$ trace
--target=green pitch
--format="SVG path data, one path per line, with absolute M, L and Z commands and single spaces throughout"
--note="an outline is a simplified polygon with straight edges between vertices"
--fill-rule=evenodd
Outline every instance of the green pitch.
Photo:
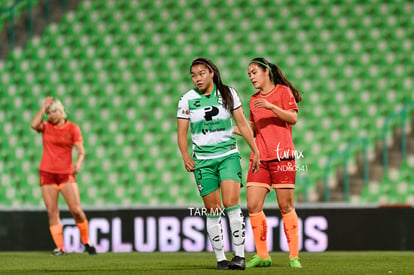
M 301 264 L 305 267 L 299 271 L 288 268 L 288 253 L 271 253 L 273 264 L 268 268 L 255 268 L 244 271 L 217 271 L 213 253 L 191 253 L 187 252 L 177 253 L 105 253 L 94 256 L 72 253 L 65 256 L 55 257 L 46 252 L 0 252 L 0 274 L 199 274 L 197 275 L 224 273 L 268 274 L 402 274 L 414 274 L 414 252 L 346 252 L 300 253 Z M 248 252 L 247 259 L 251 258 L 252 254 Z M 228 260 L 233 256 L 228 253 Z

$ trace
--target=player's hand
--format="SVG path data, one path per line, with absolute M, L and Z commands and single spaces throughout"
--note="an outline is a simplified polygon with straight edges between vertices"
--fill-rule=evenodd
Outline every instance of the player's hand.
M 80 164 L 76 163 L 75 163 L 73 167 L 72 173 L 75 175 L 76 174 L 80 172 L 81 166 Z
M 45 99 L 43 106 L 44 109 L 47 110 L 53 102 L 53 97 L 49 96 Z
M 257 173 L 259 171 L 260 165 L 260 156 L 259 151 L 253 153 L 252 164 L 252 171 L 253 173 Z
M 185 156 L 187 157 L 183 157 L 184 164 L 185 168 L 188 172 L 193 172 L 195 168 L 196 164 L 194 160 L 189 156 Z
M 257 108 L 261 108 L 270 109 L 273 107 L 273 104 L 269 103 L 266 99 L 257 99 L 253 101 L 253 106 Z

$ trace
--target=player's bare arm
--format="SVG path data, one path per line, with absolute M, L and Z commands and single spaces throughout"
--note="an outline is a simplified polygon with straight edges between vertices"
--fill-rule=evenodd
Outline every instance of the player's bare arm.
M 39 132 L 43 130 L 42 119 L 43 115 L 47 109 L 53 102 L 53 97 L 47 97 L 44 102 L 42 106 L 38 112 L 36 114 L 33 119 L 31 124 L 31 128 Z
M 85 156 L 85 152 L 84 147 L 82 143 L 78 143 L 74 144 L 74 145 L 77 152 L 77 160 L 75 164 L 74 165 L 73 170 L 73 174 L 75 174 L 79 173 Z
M 244 115 L 242 108 L 238 108 L 232 112 L 235 121 L 240 132 L 240 133 L 246 141 L 251 149 L 253 153 L 252 166 L 253 164 L 252 169 L 254 173 L 258 171 L 260 166 L 260 156 L 259 151 L 254 141 L 253 132 Z
M 188 141 L 187 137 L 189 124 L 189 120 L 185 119 L 182 119 L 178 118 L 177 121 L 177 138 L 179 149 L 181 153 L 183 160 L 185 168 L 188 172 L 190 172 L 194 171 L 195 166 L 195 162 L 194 161 L 190 156 L 188 152 Z
M 293 109 L 289 110 L 285 110 L 276 105 L 269 102 L 265 99 L 257 99 L 253 102 L 253 106 L 257 108 L 265 108 L 272 111 L 275 114 L 281 119 L 285 121 L 290 124 L 296 124 L 297 120 L 297 110 Z
M 250 120 L 250 128 L 251 128 L 253 132 L 253 136 L 256 137 L 256 128 L 254 122 L 251 122 Z M 237 135 L 241 136 L 241 133 L 238 126 L 236 125 L 237 126 L 233 126 L 233 133 Z

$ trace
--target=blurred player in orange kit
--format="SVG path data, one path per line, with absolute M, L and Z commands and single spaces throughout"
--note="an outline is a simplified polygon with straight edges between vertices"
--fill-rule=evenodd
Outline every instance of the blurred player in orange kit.
M 31 124 L 31 128 L 42 134 L 43 144 L 43 153 L 39 169 L 40 184 L 45 205 L 48 212 L 50 231 L 56 247 L 51 254 L 56 256 L 65 255 L 65 250 L 63 236 L 63 226 L 61 222 L 58 206 L 58 201 L 59 193 L 63 193 L 62 194 L 81 234 L 81 240 L 87 252 L 91 255 L 96 254 L 96 249 L 89 239 L 88 221 L 85 214 L 81 208 L 79 191 L 75 176 L 80 170 L 85 154 L 82 135 L 79 126 L 67 120 L 67 116 L 65 112 L 64 107 L 60 101 L 51 97 L 47 97 L 44 102 L 43 105 L 34 117 Z M 74 165 L 72 158 L 72 150 L 75 146 L 77 153 L 77 160 Z M 42 120 L 43 114 L 47 114 L 47 120 Z
M 250 124 L 255 136 L 255 142 L 259 150 L 261 158 L 261 165 L 258 173 L 253 173 L 250 166 L 247 178 L 247 203 L 257 254 L 246 264 L 246 268 L 257 267 L 266 267 L 271 265 L 272 261 L 267 249 L 267 223 L 263 208 L 266 196 L 272 188 L 275 190 L 280 211 L 282 215 L 285 233 L 288 243 L 290 254 L 289 266 L 293 268 L 302 268 L 298 255 L 298 219 L 294 205 L 294 193 L 296 172 L 295 161 L 295 150 L 292 138 L 292 125 L 297 122 L 298 104 L 302 99 L 299 92 L 285 77 L 276 65 L 263 58 L 253 58 L 248 67 L 248 75 L 251 82 L 257 91 L 250 99 Z M 238 133 L 237 128 L 234 133 Z

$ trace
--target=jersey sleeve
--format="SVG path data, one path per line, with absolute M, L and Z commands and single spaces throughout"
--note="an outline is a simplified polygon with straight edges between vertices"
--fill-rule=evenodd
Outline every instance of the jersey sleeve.
M 242 105 L 241 100 L 237 92 L 234 88 L 230 88 L 231 94 L 232 92 L 233 101 L 234 105 L 233 103 L 233 110 L 240 108 Z
M 298 110 L 298 106 L 292 92 L 289 87 L 286 87 L 283 91 L 281 98 L 282 102 L 283 109 L 288 110 L 290 110 L 295 109 L 293 110 Z
M 39 128 L 39 132 L 44 132 L 46 128 L 48 125 L 48 124 L 47 120 L 42 120 L 41 124 L 42 126 L 40 130 Z
M 77 144 L 82 143 L 83 145 L 83 138 L 81 132 L 81 131 L 78 125 L 74 124 L 73 125 L 73 129 L 72 127 L 73 135 L 73 144 Z
M 189 119 L 189 107 L 187 98 L 184 96 L 182 96 L 178 103 L 177 118 L 188 119 Z

